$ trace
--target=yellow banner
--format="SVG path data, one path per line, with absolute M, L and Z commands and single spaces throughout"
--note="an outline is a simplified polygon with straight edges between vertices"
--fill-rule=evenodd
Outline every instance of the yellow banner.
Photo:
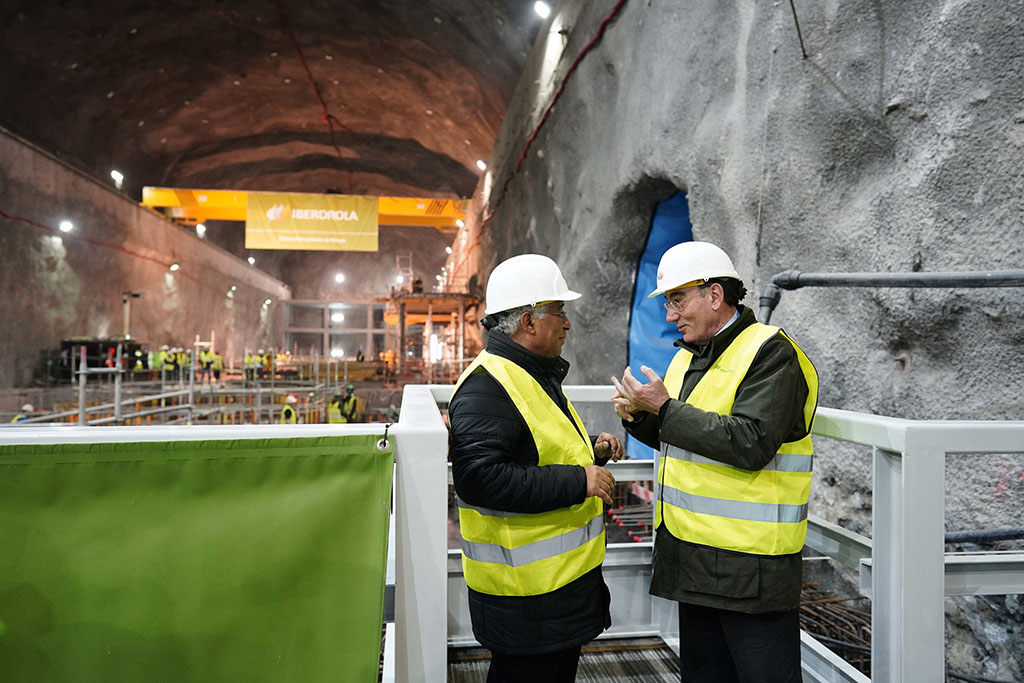
M 245 249 L 373 251 L 378 251 L 378 203 L 375 197 L 309 194 L 248 192 L 246 216 Z

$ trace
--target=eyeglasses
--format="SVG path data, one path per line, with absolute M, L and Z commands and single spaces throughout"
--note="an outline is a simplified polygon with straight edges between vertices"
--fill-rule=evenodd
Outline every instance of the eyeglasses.
M 699 295 L 695 293 L 693 293 L 675 300 L 670 300 L 664 303 L 663 305 L 666 311 L 673 310 L 680 314 L 694 296 Z M 702 295 L 704 294 L 699 286 L 694 288 L 698 292 Z

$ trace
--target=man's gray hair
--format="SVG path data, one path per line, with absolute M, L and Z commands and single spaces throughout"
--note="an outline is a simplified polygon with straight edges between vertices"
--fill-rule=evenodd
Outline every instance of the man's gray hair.
M 549 314 L 541 307 L 529 305 L 525 305 L 505 311 L 498 314 L 499 320 L 495 328 L 510 337 L 519 331 L 521 326 L 520 320 L 523 312 L 530 311 L 536 319 L 541 320 Z

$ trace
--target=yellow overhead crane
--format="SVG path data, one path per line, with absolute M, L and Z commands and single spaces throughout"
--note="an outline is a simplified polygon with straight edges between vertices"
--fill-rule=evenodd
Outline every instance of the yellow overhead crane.
M 210 220 L 246 221 L 247 195 L 246 191 L 224 190 L 208 190 L 150 187 L 143 187 L 142 206 L 160 211 L 178 223 L 192 225 Z M 457 222 L 464 219 L 468 202 L 464 200 L 392 197 L 378 197 L 378 225 L 432 227 L 446 234 L 455 234 L 458 230 Z

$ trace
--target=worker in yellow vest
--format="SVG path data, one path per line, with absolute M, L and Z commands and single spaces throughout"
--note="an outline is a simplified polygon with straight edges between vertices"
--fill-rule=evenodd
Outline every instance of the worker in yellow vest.
M 255 380 L 255 374 L 256 356 L 248 349 L 246 349 L 243 359 L 244 385 L 247 386 Z
M 16 423 L 24 421 L 30 418 L 33 411 L 34 413 L 34 406 L 27 403 L 21 406 L 21 411 L 12 418 L 11 423 Z
M 645 384 L 627 367 L 621 379 L 612 378 L 617 391 L 612 403 L 630 434 L 662 452 L 655 512 L 656 533 L 651 594 L 679 602 L 680 664 L 684 679 L 801 682 L 799 604 L 813 455 L 810 434 L 817 403 L 818 375 L 803 351 L 781 329 L 757 323 L 751 310 L 739 303 L 747 292 L 727 253 L 709 242 L 686 242 L 669 248 L 660 260 L 653 297 L 665 295 L 666 322 L 674 324 L 681 338 L 663 381 L 653 369 L 641 366 Z
M 298 403 L 298 396 L 293 393 L 289 393 L 285 399 L 285 404 L 282 409 L 280 419 L 280 424 L 298 424 L 298 418 L 296 410 L 296 406 Z
M 211 349 L 203 348 L 199 353 L 199 382 L 210 381 L 212 374 L 213 353 Z
M 487 287 L 484 326 L 490 330 L 486 347 L 459 378 L 449 409 L 451 429 L 450 454 L 459 512 L 464 574 L 467 583 L 473 634 L 492 653 L 488 681 L 574 681 L 582 645 L 610 626 L 609 595 L 601 572 L 606 543 L 603 503 L 612 504 L 613 475 L 602 466 L 609 458 L 618 459 L 623 452 L 619 439 L 605 432 L 592 439 L 560 386 L 570 365 L 559 356 L 570 325 L 564 304 L 581 296 L 569 289 L 556 263 L 547 257 L 529 253 L 502 262 L 491 273 Z M 537 676 L 542 655 L 543 677 Z
M 218 351 L 214 350 L 210 353 L 212 353 L 211 367 L 213 375 L 213 380 L 216 384 L 220 385 L 221 374 L 223 369 L 223 357 Z

